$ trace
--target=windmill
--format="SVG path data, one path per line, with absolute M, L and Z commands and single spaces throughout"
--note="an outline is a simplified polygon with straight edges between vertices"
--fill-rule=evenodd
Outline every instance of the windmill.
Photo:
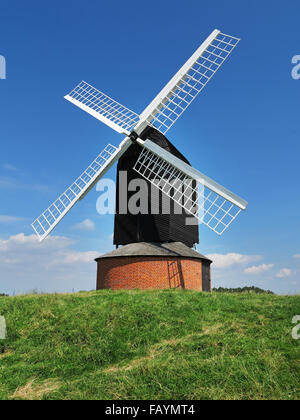
M 149 256 L 170 259 L 170 267 L 177 261 L 177 267 L 168 268 L 168 279 L 177 277 L 180 284 L 185 280 L 182 271 L 182 258 L 205 261 L 204 257 L 189 248 L 198 241 L 198 226 L 185 226 L 185 215 L 191 215 L 220 236 L 247 206 L 247 202 L 193 167 L 165 136 L 168 131 L 210 81 L 241 40 L 215 29 L 140 115 L 136 114 L 83 80 L 64 98 L 126 137 L 117 147 L 109 144 L 67 190 L 32 223 L 32 227 L 41 241 L 45 239 L 55 227 L 77 202 L 83 199 L 105 173 L 118 161 L 118 173 L 124 169 L 145 180 L 183 209 L 183 214 L 178 216 L 172 212 L 168 215 L 157 214 L 148 216 L 120 214 L 118 204 L 116 210 L 114 240 L 115 245 L 125 245 L 120 249 L 98 259 L 98 272 L 100 262 L 114 260 L 114 266 L 104 270 L 109 272 L 106 277 L 119 267 L 118 260 Z M 105 280 L 101 280 L 98 273 L 98 287 L 105 287 Z M 205 270 L 201 266 L 202 278 Z M 119 277 L 125 274 L 117 272 Z

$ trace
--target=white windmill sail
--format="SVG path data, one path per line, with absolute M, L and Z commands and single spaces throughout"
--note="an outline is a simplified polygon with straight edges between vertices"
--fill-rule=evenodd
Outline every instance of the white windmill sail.
M 231 53 L 240 41 L 240 39 L 222 33 L 218 30 L 214 30 L 211 34 L 154 99 L 140 115 L 140 121 L 146 121 L 164 134 L 167 132 L 209 82 Z M 139 125 L 134 130 L 140 135 Z
M 165 134 L 194 100 L 212 78 L 238 44 L 241 39 L 221 33 L 219 30 L 214 30 L 211 34 L 202 44 L 140 115 L 140 116 L 84 81 L 80 82 L 65 98 L 118 132 L 128 136 L 133 129 L 139 135 L 147 124 L 153 126 Z
M 140 116 L 84 81 L 80 82 L 65 98 L 118 132 L 127 135 L 118 148 L 108 145 L 104 150 L 79 178 L 44 212 L 33 222 L 32 226 L 40 240 L 44 239 L 75 204 L 78 200 L 82 199 L 105 173 L 125 152 L 134 140 L 143 146 L 143 150 L 135 165 L 134 169 L 142 176 L 157 186 L 166 194 L 181 205 L 187 211 L 197 216 L 199 220 L 217 233 L 222 234 L 237 216 L 241 210 L 245 210 L 247 203 L 217 183 L 148 140 L 144 142 L 138 137 L 149 124 L 165 134 L 183 113 L 207 84 L 241 40 L 215 30 L 204 42 L 147 107 Z M 174 185 L 174 179 L 189 183 L 190 187 L 180 191 L 170 192 Z M 195 181 L 202 187 L 200 192 L 194 187 Z M 200 198 L 200 206 L 197 199 Z
M 143 149 L 133 169 L 180 205 L 188 212 L 199 219 L 200 222 L 204 224 L 219 235 L 224 232 L 238 215 L 241 210 L 245 210 L 247 206 L 247 202 L 200 172 L 149 140 L 142 143 Z
M 84 81 L 82 81 L 64 98 L 90 114 L 116 131 L 123 134 L 128 135 L 139 120 L 139 116 L 135 113 Z
M 131 144 L 130 138 L 126 138 L 119 146 L 118 148 L 109 144 L 89 166 L 66 191 L 35 220 L 32 224 L 34 230 L 41 241 L 45 239 L 55 227 L 76 203 L 86 195 L 87 193 L 110 168 L 125 152 Z

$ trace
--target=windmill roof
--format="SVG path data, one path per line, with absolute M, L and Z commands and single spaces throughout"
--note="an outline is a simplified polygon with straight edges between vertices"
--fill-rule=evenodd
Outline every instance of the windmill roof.
M 155 257 L 159 256 L 168 257 L 181 257 L 192 258 L 210 261 L 211 262 L 208 258 L 180 242 L 163 243 L 156 243 L 140 242 L 138 243 L 132 243 L 121 247 L 113 251 L 100 256 L 99 258 L 95 259 L 95 261 L 105 258 L 109 258 L 137 256 L 150 256 Z

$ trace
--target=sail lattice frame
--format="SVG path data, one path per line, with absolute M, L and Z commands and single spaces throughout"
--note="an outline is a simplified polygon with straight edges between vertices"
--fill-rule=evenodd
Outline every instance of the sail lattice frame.
M 84 110 L 116 131 L 123 134 L 128 135 L 139 120 L 139 116 L 134 112 L 119 103 L 105 94 L 83 80 L 64 98 Z
M 183 66 L 140 116 L 141 120 L 146 119 L 152 125 L 164 134 L 168 131 L 177 120 L 191 104 L 212 78 L 223 64 L 238 44 L 241 39 L 228 35 L 224 34 L 216 29 Z
M 189 176 L 177 166 L 159 156 L 146 148 L 144 148 L 134 166 L 134 170 L 158 188 L 165 194 L 181 206 L 185 211 L 198 218 L 199 222 L 205 225 L 219 235 L 222 235 L 224 232 L 236 218 L 242 209 L 237 205 L 215 191 L 209 188 L 205 182 L 201 183 L 199 179 Z
M 32 227 L 36 233 L 40 241 L 46 238 L 49 234 L 65 215 L 74 205 L 97 181 L 107 167 L 116 160 L 119 149 L 114 146 L 109 144 L 89 166 L 76 180 L 64 193 L 60 195 L 58 199 L 52 204 L 32 223 Z

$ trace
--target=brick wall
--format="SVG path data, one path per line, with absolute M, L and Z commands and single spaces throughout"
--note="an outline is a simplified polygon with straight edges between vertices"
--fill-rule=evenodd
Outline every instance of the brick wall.
M 104 258 L 97 261 L 98 266 L 97 275 L 97 289 L 103 289 L 107 288 L 114 289 L 157 289 L 180 288 L 202 290 L 202 261 L 198 259 L 158 257 L 116 257 L 114 258 Z

